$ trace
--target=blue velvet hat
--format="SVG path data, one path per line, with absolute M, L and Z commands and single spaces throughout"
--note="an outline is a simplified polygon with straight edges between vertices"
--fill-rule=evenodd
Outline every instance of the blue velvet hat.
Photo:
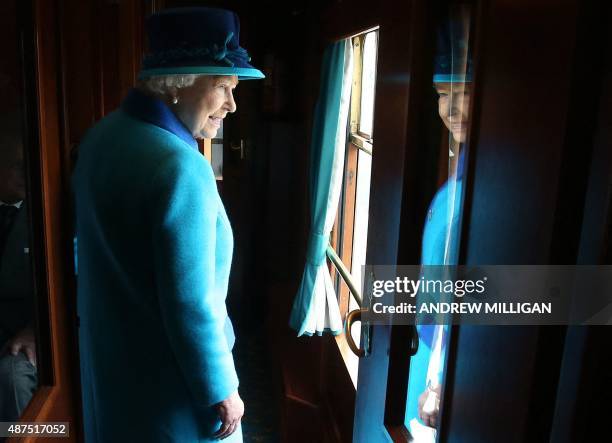
M 227 75 L 236 75 L 240 80 L 265 78 L 264 74 L 250 64 L 250 58 L 246 50 L 239 46 L 239 34 L 240 26 L 238 17 L 234 12 L 223 9 L 199 7 L 195 8 L 184 8 L 168 9 L 152 15 L 147 19 L 146 26 L 149 42 L 149 53 L 144 57 L 142 69 L 139 74 L 139 78 L 161 75 L 182 74 Z
M 433 83 L 460 83 L 472 81 L 472 63 L 471 52 L 468 47 L 467 30 L 467 25 L 457 18 L 452 18 L 445 21 L 443 26 L 438 29 L 437 40 L 437 48 L 434 60 L 434 70 Z

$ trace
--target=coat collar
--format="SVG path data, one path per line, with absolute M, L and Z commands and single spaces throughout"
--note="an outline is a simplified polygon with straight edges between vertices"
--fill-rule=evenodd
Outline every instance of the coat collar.
M 457 177 L 458 179 L 462 179 L 464 174 L 465 168 L 465 149 L 461 149 L 459 156 L 457 167 Z
M 158 99 L 148 95 L 133 87 L 121 104 L 121 109 L 132 117 L 142 120 L 162 128 L 172 133 L 187 143 L 195 149 L 198 149 L 198 144 L 190 132 L 165 103 Z

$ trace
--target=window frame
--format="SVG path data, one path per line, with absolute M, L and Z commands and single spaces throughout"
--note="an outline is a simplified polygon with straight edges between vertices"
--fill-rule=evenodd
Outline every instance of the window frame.
M 220 144 L 224 146 L 224 137 L 222 137 L 209 139 L 207 138 L 197 142 L 201 153 L 209 162 L 214 171 L 213 160 L 213 145 Z M 223 173 L 224 149 L 221 152 L 221 174 L 219 175 L 215 174 L 216 181 L 223 181 Z M 221 124 L 223 125 L 223 121 Z
M 358 160 L 359 149 L 372 156 L 373 142 L 371 135 L 360 132 L 359 127 L 361 112 L 361 101 L 363 70 L 363 46 L 366 36 L 372 32 L 379 33 L 377 28 L 357 35 L 352 38 L 354 65 L 352 80 L 348 138 L 346 146 L 342 188 L 338 209 L 330 238 L 330 244 L 346 268 L 350 270 L 352 266 L 355 217 L 355 206 L 357 194 L 357 174 L 359 173 Z M 349 311 L 350 300 L 353 296 L 350 292 L 349 288 L 330 262 L 329 267 L 338 297 L 341 316 L 344 318 Z
M 372 156 L 373 146 L 373 136 L 360 131 L 361 104 L 363 69 L 363 46 L 366 35 L 372 32 L 379 33 L 379 28 L 370 29 L 351 38 L 353 49 L 353 68 L 350 109 L 344 164 L 342 188 L 338 209 L 330 237 L 330 246 L 336 254 L 349 273 L 352 268 L 356 202 L 357 198 L 357 177 L 359 173 L 359 150 Z M 341 317 L 345 318 L 351 309 L 351 304 L 361 306 L 361 302 L 353 295 L 344 279 L 330 260 L 328 263 L 329 271 L 335 286 Z M 345 334 L 336 336 L 337 344 L 353 383 L 356 387 L 357 377 L 358 357 L 351 351 L 347 344 Z M 378 54 L 378 34 L 376 40 L 376 48 Z

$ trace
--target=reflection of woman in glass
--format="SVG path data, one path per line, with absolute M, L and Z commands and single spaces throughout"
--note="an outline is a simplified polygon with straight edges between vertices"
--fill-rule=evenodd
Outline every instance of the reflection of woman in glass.
M 467 134 L 471 83 L 469 81 L 458 81 L 456 77 L 454 82 L 434 82 L 434 87 L 438 95 L 438 111 L 441 119 L 449 132 L 449 141 L 450 149 L 449 154 L 451 162 L 450 175 L 455 172 L 456 164 L 453 160 L 458 160 L 462 144 L 466 142 Z
M 472 70 L 467 48 L 467 27 L 451 20 L 440 32 L 438 38 L 438 51 L 436 55 L 433 83 L 438 96 L 438 114 L 448 132 L 448 179 L 436 194 L 430 205 L 423 234 L 422 257 L 422 265 L 457 265 L 459 219 L 461 211 L 461 197 L 462 191 L 464 150 L 467 138 Z M 439 423 L 438 418 L 445 357 L 448 325 L 426 326 L 418 327 L 420 345 L 419 351 L 411 360 L 406 420 L 415 441 L 433 441 L 435 434 L 433 430 Z
M 466 141 L 469 109 L 469 83 L 435 82 L 434 86 L 438 94 L 438 112 L 449 133 L 449 179 L 439 190 L 431 204 L 423 238 L 422 264 L 429 265 L 456 264 L 455 246 L 457 237 L 458 219 L 461 207 L 460 203 L 463 173 L 462 166 L 464 155 L 462 148 Z M 442 356 L 432 355 L 429 363 L 427 388 L 420 396 L 418 402 L 419 419 L 427 426 L 436 427 L 441 387 Z M 431 336 L 430 348 L 433 352 L 443 353 L 444 326 L 425 326 L 420 329 L 420 334 L 427 338 L 429 331 Z

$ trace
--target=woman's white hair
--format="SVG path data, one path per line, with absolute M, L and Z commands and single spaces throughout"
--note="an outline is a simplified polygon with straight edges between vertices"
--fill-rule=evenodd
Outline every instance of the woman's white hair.
M 192 86 L 199 75 L 197 74 L 179 74 L 175 75 L 167 75 L 147 77 L 141 80 L 142 87 L 148 91 L 155 94 L 164 95 L 170 95 L 178 89 L 185 88 Z

